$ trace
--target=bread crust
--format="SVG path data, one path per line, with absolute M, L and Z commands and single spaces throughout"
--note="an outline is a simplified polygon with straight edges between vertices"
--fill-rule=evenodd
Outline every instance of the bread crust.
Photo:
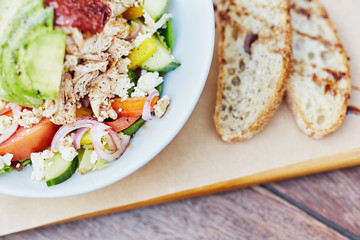
M 337 119 L 328 127 L 324 129 L 314 127 L 315 123 L 311 121 L 307 120 L 308 117 L 301 107 L 299 101 L 295 95 L 296 90 L 292 85 L 292 75 L 295 74 L 295 69 L 299 63 L 293 60 L 291 64 L 291 71 L 290 78 L 286 93 L 286 101 L 289 107 L 292 111 L 298 126 L 305 134 L 315 139 L 319 139 L 335 131 L 343 122 L 346 115 L 348 102 L 350 97 L 351 87 L 351 74 L 347 55 L 345 50 L 342 45 L 334 25 L 330 19 L 325 9 L 318 0 L 312 0 L 311 3 L 316 5 L 316 10 L 321 14 L 321 18 L 325 20 L 329 28 L 333 33 L 335 38 L 332 42 L 326 39 L 318 38 L 311 36 L 307 36 L 297 29 L 293 28 L 293 34 L 302 34 L 306 37 L 318 40 L 324 44 L 331 44 L 332 47 L 338 51 L 342 58 L 343 66 L 346 70 L 341 73 L 341 78 L 334 81 L 337 82 L 342 81 L 346 82 L 346 87 L 340 90 L 335 84 L 334 93 L 328 92 L 327 91 L 325 86 L 324 94 L 334 94 L 335 96 L 341 94 L 342 96 L 342 105 L 338 113 Z M 291 4 L 291 11 L 299 11 L 296 4 L 305 0 L 290 0 Z M 313 14 L 309 11 L 305 9 L 299 9 L 310 19 Z M 290 15 L 293 19 L 296 16 Z
M 284 24 L 285 27 L 280 31 L 284 31 L 284 47 L 277 53 L 282 55 L 282 65 L 281 73 L 278 78 L 275 88 L 270 99 L 260 112 L 258 113 L 256 118 L 247 128 L 237 132 L 233 132 L 230 134 L 226 131 L 226 127 L 224 126 L 220 115 L 222 110 L 225 84 L 229 80 L 225 71 L 226 61 L 225 51 L 226 47 L 224 44 L 225 40 L 225 28 L 230 24 L 234 24 L 228 14 L 229 9 L 224 8 L 225 1 L 221 1 L 217 6 L 217 25 L 220 29 L 220 39 L 218 47 L 219 73 L 217 87 L 215 114 L 215 125 L 218 132 L 222 137 L 223 140 L 227 142 L 234 142 L 245 141 L 251 138 L 263 129 L 267 123 L 274 114 L 276 110 L 282 101 L 286 88 L 286 84 L 288 79 L 290 67 L 290 61 L 292 52 L 291 23 L 289 9 L 289 0 L 281 0 L 285 3 L 286 9 L 286 16 Z M 230 1 L 230 4 L 236 4 L 235 1 Z M 236 2 L 242 2 L 240 0 Z

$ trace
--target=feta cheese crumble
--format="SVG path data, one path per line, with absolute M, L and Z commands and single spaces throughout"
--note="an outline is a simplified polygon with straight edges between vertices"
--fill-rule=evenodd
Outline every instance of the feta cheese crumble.
M 166 113 L 167 109 L 170 104 L 170 98 L 166 95 L 165 95 L 158 101 L 154 108 L 155 108 L 155 116 L 159 117 L 160 119 Z
M 133 46 L 136 47 L 140 45 L 145 39 L 149 38 L 159 29 L 164 25 L 165 25 L 170 18 L 172 18 L 172 15 L 167 13 L 163 14 L 163 16 L 156 22 L 152 19 L 150 15 L 144 10 L 143 9 L 144 14 L 143 14 L 145 22 L 145 26 L 143 26 L 141 31 L 138 36 L 133 42 Z
M 10 166 L 11 165 L 11 161 L 13 157 L 13 154 L 10 154 L 8 153 L 3 156 L 0 156 L 0 170 L 6 166 Z
M 34 108 L 31 110 L 25 109 L 17 115 L 14 116 L 15 121 L 21 126 L 26 127 L 24 128 L 29 128 L 36 124 L 40 122 L 40 121 L 43 117 L 41 108 Z
M 99 158 L 95 151 L 93 151 L 90 157 L 90 163 L 94 165 L 99 159 Z
M 65 137 L 60 140 L 59 149 L 60 154 L 61 152 L 62 158 L 66 161 L 71 162 L 78 154 L 78 153 L 74 147 L 73 144 L 75 134 L 71 134 L 71 135 Z
M 48 150 L 44 150 L 46 151 L 35 153 L 31 153 L 31 156 L 30 156 L 32 163 L 33 171 L 31 177 L 32 180 L 40 181 L 44 179 L 45 175 L 44 176 L 45 164 L 45 159 L 49 159 L 53 157 L 54 155 L 54 153 Z
M 134 97 L 144 97 L 155 89 L 155 87 L 162 83 L 163 81 L 163 77 L 159 76 L 159 73 L 157 72 L 147 72 L 146 70 L 142 70 L 141 75 L 138 81 L 137 85 L 134 89 L 134 91 L 131 96 Z
M 0 116 L 0 134 L 4 134 L 4 133 L 13 123 L 13 119 L 10 117 L 3 115 L 4 116 Z

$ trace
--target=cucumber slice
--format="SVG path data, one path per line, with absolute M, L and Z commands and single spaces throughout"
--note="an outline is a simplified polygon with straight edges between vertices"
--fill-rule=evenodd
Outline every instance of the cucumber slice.
M 147 60 L 142 64 L 140 66 L 141 68 L 147 70 L 147 71 L 168 72 L 173 71 L 181 65 L 179 61 L 172 55 L 171 51 L 167 46 L 165 42 L 160 38 L 158 34 L 154 34 L 152 37 L 154 41 L 157 48 L 154 54 Z
M 165 11 L 168 4 L 168 0 L 140 0 L 140 4 L 142 5 L 145 10 L 151 17 L 155 22 L 159 20 Z
M 59 184 L 69 179 L 75 172 L 78 166 L 79 161 L 78 160 L 78 156 L 74 158 L 72 162 L 65 161 L 62 157 L 60 153 L 56 153 L 53 157 L 45 162 L 45 168 L 44 172 L 47 186 L 51 186 Z
M 167 25 L 167 27 L 165 33 L 165 41 L 170 50 L 172 50 L 173 46 L 173 33 L 172 24 L 171 20 L 168 20 Z
M 79 164 L 78 171 L 83 175 L 91 171 L 102 169 L 110 165 L 109 163 L 99 158 L 95 164 L 91 163 L 91 155 L 93 154 L 93 150 L 87 149 L 88 148 L 83 148 L 79 150 L 79 158 L 80 162 Z

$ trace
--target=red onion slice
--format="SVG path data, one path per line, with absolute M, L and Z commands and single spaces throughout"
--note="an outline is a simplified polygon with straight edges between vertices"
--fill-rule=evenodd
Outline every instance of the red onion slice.
M 82 119 L 78 119 L 74 124 L 70 125 L 62 126 L 55 135 L 52 141 L 51 146 L 51 151 L 58 151 L 58 146 L 60 142 L 61 139 L 71 132 L 80 128 L 90 128 L 95 124 L 99 122 L 93 118 L 80 118 Z
M 138 36 L 141 31 L 142 27 L 140 24 L 136 24 L 138 25 L 136 31 L 134 31 L 131 35 L 124 39 L 127 41 L 130 41 L 134 39 Z
M 83 136 L 90 128 L 89 128 L 83 127 L 85 128 L 81 128 L 77 130 L 74 138 L 74 146 L 77 151 L 80 147 L 80 143 Z
M 104 136 L 108 145 L 110 151 L 115 151 L 117 148 L 116 144 L 114 140 L 110 134 L 108 134 Z
M 0 137 L 0 144 L 4 142 L 9 139 L 12 135 L 14 135 L 18 128 L 19 128 L 19 124 L 15 123 L 13 123 Z M 18 116 L 19 116 L 22 108 L 21 106 L 15 103 L 10 103 L 5 107 L 7 108 L 11 108 L 11 110 L 13 113 L 13 117 Z
M 125 151 L 130 143 L 131 137 L 127 135 L 125 135 L 122 140 L 122 152 L 126 152 Z
M 15 123 L 11 125 L 0 137 L 0 144 L 6 141 L 7 140 L 15 133 L 19 126 L 20 125 Z
M 142 114 L 142 118 L 145 120 L 152 120 L 151 113 L 151 103 L 153 99 L 155 96 L 159 96 L 159 92 L 156 90 L 155 90 L 150 93 L 145 102 Z
M 99 157 L 100 158 L 106 161 L 113 161 L 120 157 L 122 153 L 121 145 L 121 140 L 119 136 L 108 126 L 104 124 L 100 123 L 96 123 L 91 129 L 91 132 L 90 132 L 93 145 L 94 149 L 96 153 Z M 116 145 L 117 149 L 116 151 L 110 151 L 105 148 L 101 141 L 102 137 L 107 136 L 105 135 L 110 134 Z

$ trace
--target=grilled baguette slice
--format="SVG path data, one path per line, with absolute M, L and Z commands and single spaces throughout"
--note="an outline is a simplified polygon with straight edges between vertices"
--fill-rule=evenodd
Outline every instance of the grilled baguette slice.
M 217 25 L 220 29 L 219 56 L 219 71 L 217 97 L 215 111 L 215 124 L 218 132 L 226 142 L 244 141 L 252 137 L 262 129 L 272 116 L 281 102 L 286 88 L 286 84 L 290 67 L 291 51 L 291 25 L 288 0 L 275 0 L 271 1 L 255 0 L 217 0 L 215 5 L 217 10 Z
M 317 0 L 290 0 L 291 6 L 291 14 L 293 29 L 293 57 L 291 65 L 291 71 L 287 91 L 287 101 L 294 114 L 297 123 L 301 130 L 310 136 L 316 139 L 320 138 L 335 131 L 343 121 L 346 111 L 351 89 L 351 79 L 347 55 L 342 46 L 336 31 L 325 10 Z

